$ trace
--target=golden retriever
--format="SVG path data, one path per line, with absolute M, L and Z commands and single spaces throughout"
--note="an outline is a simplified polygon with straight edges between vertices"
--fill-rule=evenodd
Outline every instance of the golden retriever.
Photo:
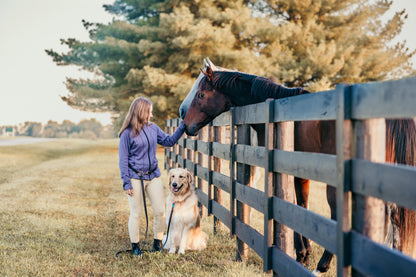
M 207 235 L 201 230 L 198 204 L 198 200 L 193 183 L 194 177 L 187 169 L 178 168 L 169 170 L 169 186 L 170 192 L 166 200 L 166 224 L 168 225 L 173 203 L 174 203 L 174 207 L 168 234 L 167 235 L 168 239 L 165 244 L 164 248 L 169 250 L 169 253 L 175 253 L 177 249 L 179 254 L 185 253 L 185 250 L 202 250 L 206 248 Z

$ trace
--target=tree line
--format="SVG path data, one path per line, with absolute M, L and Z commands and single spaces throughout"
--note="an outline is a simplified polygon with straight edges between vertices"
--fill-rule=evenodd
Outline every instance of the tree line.
M 94 119 L 88 119 L 82 120 L 77 124 L 65 119 L 60 125 L 58 122 L 50 120 L 44 125 L 38 122 L 33 122 L 27 121 L 16 126 L 7 126 L 15 128 L 15 135 L 20 136 L 24 136 L 48 138 L 81 138 L 86 139 L 109 138 L 115 138 L 116 136 L 112 125 L 103 126 L 99 121 L 93 118 Z

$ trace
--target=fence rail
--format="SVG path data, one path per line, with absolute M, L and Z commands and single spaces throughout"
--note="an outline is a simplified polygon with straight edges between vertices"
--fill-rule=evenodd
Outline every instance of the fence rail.
M 361 196 L 369 196 L 412 209 L 416 209 L 416 167 L 387 164 L 371 158 L 365 153 L 361 153 L 360 143 L 366 144 L 359 130 L 376 124 L 378 118 L 416 118 L 416 77 L 395 81 L 360 84 L 349 86 L 339 85 L 335 90 L 268 101 L 262 103 L 235 108 L 215 118 L 211 124 L 202 131 L 208 133 L 209 140 L 186 138 L 181 138 L 177 145 L 166 149 L 166 169 L 179 166 L 187 168 L 200 180 L 206 181 L 207 187 L 197 191 L 199 200 L 215 218 L 221 221 L 237 238 L 255 251 L 264 261 L 264 271 L 273 271 L 281 276 L 313 276 L 310 272 L 294 260 L 292 251 L 278 248 L 273 240 L 280 229 L 272 225 L 278 223 L 304 235 L 337 255 L 337 276 L 349 275 L 349 268 L 362 274 L 376 276 L 414 276 L 416 269 L 416 261 L 395 250 L 390 249 L 361 234 L 366 223 L 361 211 L 347 203 L 363 201 Z M 310 120 L 336 120 L 337 155 L 297 152 L 292 149 L 278 149 L 269 146 L 276 144 L 272 126 L 294 121 L 305 121 Z M 326 183 L 337 188 L 337 222 L 298 206 L 273 194 L 274 179 L 276 174 L 294 176 Z M 244 128 L 251 124 L 266 124 L 266 147 L 247 145 L 246 132 Z M 261 167 L 265 169 L 264 192 L 247 185 L 247 166 Z M 242 210 L 246 204 L 264 215 L 264 235 L 251 227 Z M 230 194 L 228 208 L 216 200 L 216 189 Z M 228 141 L 214 139 L 218 128 L 226 129 L 229 136 Z M 343 150 L 352 140 L 358 153 L 352 158 Z M 179 119 L 166 120 L 167 131 L 172 133 L 179 123 Z M 225 174 L 218 169 L 219 160 L 228 161 L 229 175 Z M 204 164 L 201 157 L 197 158 L 197 153 L 208 156 L 208 162 Z M 360 218 L 351 224 L 351 216 Z

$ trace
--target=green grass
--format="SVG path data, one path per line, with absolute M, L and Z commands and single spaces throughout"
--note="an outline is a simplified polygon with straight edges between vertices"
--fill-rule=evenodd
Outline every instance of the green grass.
M 128 203 L 119 177 L 118 162 L 118 140 L 100 140 L 96 141 L 63 139 L 49 142 L 16 146 L 4 146 L 0 148 L 0 276 L 267 276 L 262 271 L 262 260 L 253 253 L 246 262 L 235 262 L 236 242 L 224 230 L 214 236 L 212 232 L 212 216 L 202 218 L 202 228 L 209 236 L 207 249 L 200 252 L 188 252 L 184 255 L 156 254 L 147 254 L 141 258 L 132 258 L 126 255 L 115 259 L 115 254 L 118 250 L 130 248 L 127 226 L 128 216 Z M 142 246 L 146 249 L 151 248 L 153 215 L 150 207 L 149 212 L 149 234 Z M 164 183 L 167 183 L 167 173 L 163 169 L 163 152 L 159 152 L 158 157 Z M 142 227 L 146 226 L 143 216 Z

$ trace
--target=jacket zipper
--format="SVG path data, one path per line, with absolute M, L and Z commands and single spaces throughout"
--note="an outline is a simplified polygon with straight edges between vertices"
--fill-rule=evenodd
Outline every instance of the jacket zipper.
M 144 133 L 147 140 L 148 146 L 148 150 L 147 152 L 148 156 L 149 168 L 148 172 L 152 171 L 151 170 L 151 166 L 150 151 L 150 143 L 147 135 L 143 128 L 142 130 Z

